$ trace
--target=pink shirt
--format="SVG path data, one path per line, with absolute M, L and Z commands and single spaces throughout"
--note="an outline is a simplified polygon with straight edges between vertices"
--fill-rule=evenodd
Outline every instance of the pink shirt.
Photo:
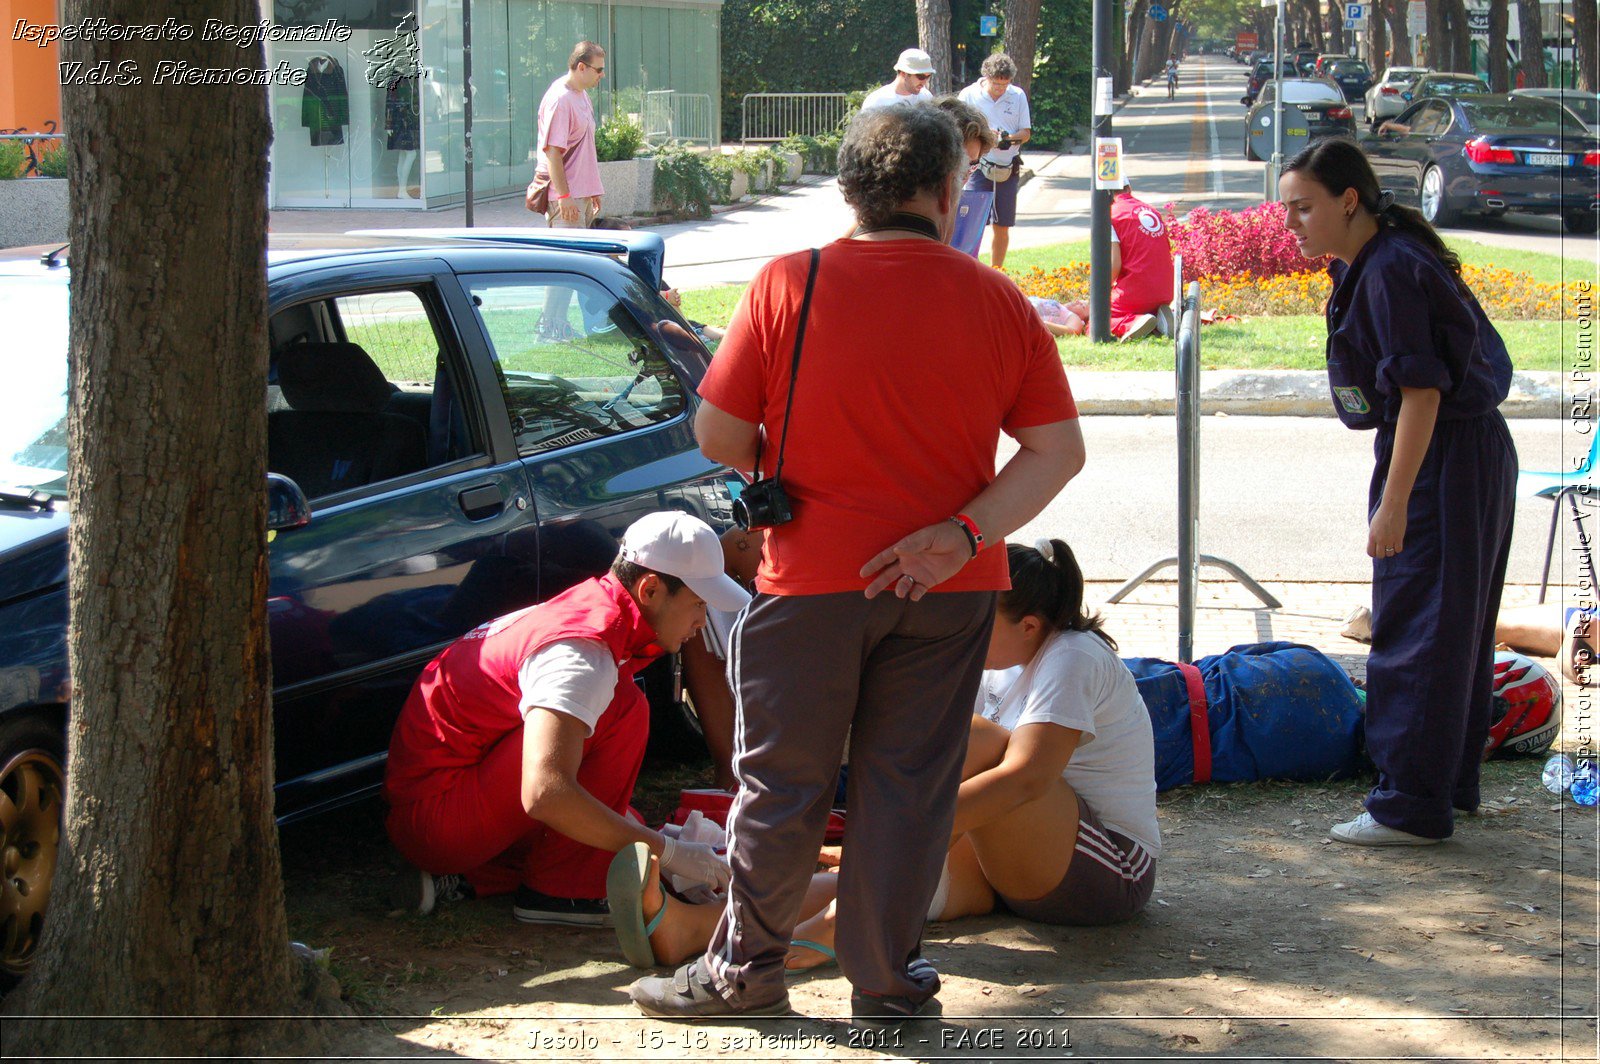
M 538 158 L 536 172 L 548 174 L 549 164 L 544 149 L 551 146 L 563 149 L 563 162 L 570 194 L 575 197 L 601 196 L 604 191 L 600 176 L 595 146 L 595 124 L 591 102 L 585 93 L 567 88 L 567 77 L 563 76 L 552 83 L 543 98 L 538 113 Z

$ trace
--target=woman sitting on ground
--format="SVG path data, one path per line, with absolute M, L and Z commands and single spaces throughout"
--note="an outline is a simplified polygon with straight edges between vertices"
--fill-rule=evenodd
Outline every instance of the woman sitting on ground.
M 1069 547 L 1059 540 L 1041 541 L 1038 548 L 1008 545 L 1012 588 L 1000 595 L 960 788 L 952 847 L 928 917 L 939 921 L 991 912 L 1000 905 L 1027 919 L 1053 924 L 1094 925 L 1123 921 L 1143 910 L 1152 891 L 1159 848 L 1152 726 L 1134 682 L 1097 616 L 1084 613 L 1082 574 Z M 610 883 L 611 910 L 629 962 L 672 964 L 704 948 L 721 907 L 667 901 L 647 849 L 619 853 Z M 791 970 L 816 966 L 832 959 L 833 875 L 814 875 L 787 963 Z

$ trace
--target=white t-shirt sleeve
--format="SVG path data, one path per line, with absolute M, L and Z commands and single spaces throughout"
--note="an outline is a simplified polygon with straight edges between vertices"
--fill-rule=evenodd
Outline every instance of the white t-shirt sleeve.
M 576 639 L 554 642 L 527 658 L 519 671 L 519 684 L 522 695 L 519 707 L 524 720 L 531 709 L 538 707 L 570 715 L 584 723 L 589 734 L 613 699 L 619 675 L 616 663 L 609 649 L 600 640 Z
M 1026 724 L 1049 723 L 1082 731 L 1080 742 L 1085 743 L 1096 735 L 1095 709 L 1103 700 L 1103 670 L 1099 661 L 1087 652 L 1058 639 L 1048 649 L 1048 667 L 1036 670 L 1024 695 L 1016 717 L 1011 725 L 1012 731 Z

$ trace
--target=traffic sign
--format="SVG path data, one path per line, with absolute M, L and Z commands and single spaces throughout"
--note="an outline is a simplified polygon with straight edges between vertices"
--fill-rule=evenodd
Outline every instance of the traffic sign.
M 1165 7 L 1158 3 L 1152 3 L 1148 9 L 1148 16 L 1151 20 L 1159 23 L 1164 21 L 1168 18 L 1168 13 Z
M 1422 0 L 1410 0 L 1407 11 L 1407 31 L 1413 36 L 1426 33 L 1426 3 Z
M 1285 159 L 1292 157 L 1309 144 L 1309 118 L 1297 107 L 1285 103 L 1283 111 L 1282 148 Z M 1261 108 L 1248 123 L 1247 132 L 1253 152 L 1261 161 L 1270 160 L 1276 139 L 1273 132 L 1274 108 L 1267 106 Z
M 1490 16 L 1487 10 L 1469 10 L 1467 12 L 1467 18 L 1470 36 L 1487 38 L 1489 34 L 1489 20 Z
M 1345 17 L 1348 22 L 1365 22 L 1367 18 L 1367 5 L 1358 3 L 1350 3 L 1345 6 Z
M 979 26 L 980 36 L 989 37 L 998 35 L 998 15 L 981 15 L 979 18 Z

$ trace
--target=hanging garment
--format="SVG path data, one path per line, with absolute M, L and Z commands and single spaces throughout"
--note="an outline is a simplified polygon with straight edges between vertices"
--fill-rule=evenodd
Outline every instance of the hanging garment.
M 344 144 L 344 127 L 349 123 L 349 101 L 345 75 L 338 61 L 330 57 L 316 56 L 309 61 L 306 68 L 307 75 L 302 102 L 302 125 L 308 129 L 312 147 Z
M 388 150 L 411 151 L 419 150 L 419 121 L 417 83 L 416 77 L 404 77 L 391 80 L 386 91 L 385 115 L 386 137 L 386 146 Z

